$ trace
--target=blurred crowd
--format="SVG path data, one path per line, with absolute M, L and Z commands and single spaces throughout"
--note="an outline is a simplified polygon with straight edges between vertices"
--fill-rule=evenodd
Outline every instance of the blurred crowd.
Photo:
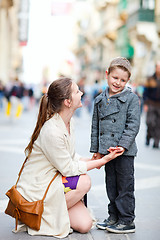
M 27 111 L 32 109 L 36 103 L 38 103 L 43 93 L 43 89 L 40 89 L 38 86 L 30 85 L 25 84 L 18 79 L 18 77 L 15 78 L 15 79 L 9 82 L 5 85 L 0 80 L 0 112 L 4 112 L 6 116 L 10 117 L 11 118 L 20 117 L 23 111 Z
M 6 116 L 12 118 L 16 118 L 20 117 L 23 111 L 30 111 L 34 106 L 39 104 L 41 96 L 47 92 L 49 82 L 43 82 L 43 84 L 35 85 L 27 85 L 22 82 L 16 77 L 15 79 L 9 82 L 5 86 L 0 80 L 0 115 L 3 111 Z M 129 83 L 129 87 L 138 95 L 141 111 L 141 113 L 146 112 L 146 124 L 147 128 L 146 135 L 146 145 L 149 146 L 151 138 L 154 141 L 153 148 L 159 148 L 160 132 L 160 62 L 157 62 L 155 69 L 155 73 L 147 78 L 146 77 L 146 82 L 143 86 L 142 84 L 137 85 Z M 76 109 L 75 116 L 80 117 L 82 116 L 83 109 L 85 109 L 90 116 L 92 115 L 94 100 L 102 91 L 104 91 L 107 85 L 107 81 L 105 80 L 96 79 L 92 84 L 87 82 L 86 76 L 84 76 L 79 79 L 78 83 L 79 89 L 83 92 L 82 99 L 83 108 Z
M 48 84 L 47 82 L 39 85 L 29 84 L 30 85 L 25 84 L 18 79 L 18 77 L 15 78 L 15 79 L 9 82 L 5 85 L 3 84 L 1 80 L 0 81 L 0 112 L 4 111 L 5 115 L 9 117 L 20 117 L 23 111 L 30 111 L 35 105 L 39 103 L 41 96 L 47 92 Z M 83 107 L 87 110 L 88 114 L 92 114 L 94 102 L 94 99 L 103 91 L 104 91 L 107 85 L 107 81 L 106 80 L 102 80 L 96 79 L 93 84 L 88 84 L 87 81 L 86 77 L 83 76 L 83 77 L 79 79 L 78 83 L 79 89 L 83 92 L 82 99 Z M 133 90 L 139 97 L 141 105 L 141 111 L 143 111 L 143 96 L 144 86 L 140 85 L 139 86 L 131 85 L 130 86 Z M 77 117 L 81 117 L 81 112 L 84 110 L 80 109 L 77 109 L 75 114 Z

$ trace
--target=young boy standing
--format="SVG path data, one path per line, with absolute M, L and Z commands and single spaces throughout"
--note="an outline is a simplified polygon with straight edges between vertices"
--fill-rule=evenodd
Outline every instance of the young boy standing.
M 102 222 L 97 222 L 97 227 L 101 229 L 106 229 L 110 232 L 119 233 L 124 233 L 135 232 L 135 226 L 134 221 L 135 215 L 134 178 L 134 157 L 136 156 L 137 150 L 135 138 L 139 130 L 140 122 L 140 109 L 138 96 L 132 92 L 130 88 L 125 86 L 131 77 L 131 66 L 129 61 L 125 58 L 121 57 L 117 57 L 111 61 L 108 71 L 106 71 L 106 77 L 108 81 L 108 86 L 105 91 L 100 94 L 95 100 L 92 121 L 91 144 L 90 152 L 94 153 L 93 155 L 93 159 L 99 159 L 102 155 L 106 155 L 116 147 L 118 146 L 121 152 L 120 156 L 105 165 L 105 177 L 106 189 L 109 200 L 108 209 L 109 217 Z

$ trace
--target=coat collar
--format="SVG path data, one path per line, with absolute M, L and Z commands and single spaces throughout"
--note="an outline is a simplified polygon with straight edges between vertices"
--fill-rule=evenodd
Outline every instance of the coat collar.
M 131 88 L 129 87 L 123 88 L 125 89 L 121 92 L 110 97 L 109 97 L 108 92 L 109 88 L 107 87 L 105 91 L 104 91 L 99 95 L 96 97 L 95 102 L 95 103 L 99 103 L 102 99 L 106 98 L 116 98 L 120 100 L 122 102 L 126 102 L 127 98 L 128 98 L 128 94 L 131 92 Z
M 62 131 L 64 135 L 69 136 L 69 134 L 67 130 L 66 126 L 63 120 L 59 114 L 57 113 L 55 113 L 53 117 L 51 119 L 57 127 L 58 129 Z M 71 125 L 73 124 L 71 122 L 70 127 L 70 132 L 72 131 L 71 128 L 72 129 Z M 72 120 L 70 121 L 72 122 Z
M 59 129 L 66 135 L 68 136 L 69 134 L 67 130 L 66 126 L 63 120 L 59 114 L 57 113 L 55 113 L 51 119 L 57 127 Z

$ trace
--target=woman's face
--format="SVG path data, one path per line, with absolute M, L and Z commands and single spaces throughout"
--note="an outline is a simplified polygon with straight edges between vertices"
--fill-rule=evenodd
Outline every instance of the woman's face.
M 74 82 L 72 84 L 72 94 L 71 97 L 72 95 L 71 103 L 71 107 L 74 109 L 72 110 L 76 110 L 78 108 L 82 107 L 81 97 L 83 94 L 79 89 L 78 85 Z

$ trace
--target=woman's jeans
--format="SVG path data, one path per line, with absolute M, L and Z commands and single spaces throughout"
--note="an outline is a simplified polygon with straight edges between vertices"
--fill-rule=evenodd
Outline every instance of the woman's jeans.
M 135 216 L 134 212 L 135 210 L 134 184 L 134 157 L 132 156 L 128 156 L 122 155 L 111 161 L 105 165 L 106 179 L 106 188 L 109 200 L 110 201 L 108 205 L 108 212 L 111 217 L 116 219 L 125 224 L 129 224 L 130 223 L 134 220 Z

